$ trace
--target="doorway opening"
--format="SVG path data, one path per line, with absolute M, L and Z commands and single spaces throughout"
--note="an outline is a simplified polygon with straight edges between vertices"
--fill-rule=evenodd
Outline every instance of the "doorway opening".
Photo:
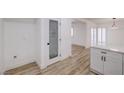
M 79 50 L 86 47 L 86 29 L 87 31 L 86 27 L 86 23 L 78 20 L 74 19 L 71 24 L 71 42 L 72 46 L 71 44 L 72 48 L 72 56 L 77 54 L 81 51 Z

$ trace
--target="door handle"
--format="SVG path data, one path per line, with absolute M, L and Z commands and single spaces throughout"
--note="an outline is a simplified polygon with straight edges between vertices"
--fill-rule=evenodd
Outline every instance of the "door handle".
M 47 45 L 50 45 L 50 43 L 47 43 Z

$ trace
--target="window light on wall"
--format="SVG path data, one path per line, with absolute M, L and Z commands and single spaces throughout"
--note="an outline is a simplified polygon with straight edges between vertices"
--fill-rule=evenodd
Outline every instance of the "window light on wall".
M 75 36 L 74 35 L 74 31 L 72 26 L 71 31 L 71 37 Z
M 106 43 L 106 28 L 102 28 L 101 27 L 97 28 L 91 28 L 91 45 L 97 45 L 95 44 L 100 45 L 105 45 Z
M 91 28 L 91 44 L 96 44 L 97 39 L 96 38 L 96 33 L 97 35 L 96 30 L 96 28 Z

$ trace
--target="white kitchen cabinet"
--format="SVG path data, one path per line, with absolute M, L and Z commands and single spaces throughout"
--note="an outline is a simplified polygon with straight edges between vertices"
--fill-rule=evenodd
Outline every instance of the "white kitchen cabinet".
M 99 73 L 107 75 L 122 75 L 122 60 L 123 62 L 122 58 L 122 54 L 121 53 L 117 53 L 112 51 L 101 49 L 95 48 L 91 48 L 91 63 L 90 68 Z
M 122 60 L 116 59 L 115 59 L 112 57 L 106 57 L 106 61 L 104 63 L 104 74 L 107 75 L 122 75 Z
M 107 52 L 106 57 L 105 55 L 104 68 L 104 74 L 107 75 L 122 75 L 122 60 L 123 62 L 122 58 L 122 54 L 113 52 Z
M 124 56 L 123 54 L 123 58 L 122 67 L 122 73 L 124 76 Z
M 90 67 L 94 70 L 101 74 L 103 74 L 103 65 L 102 56 L 103 55 L 99 54 L 99 50 L 97 49 L 92 49 L 91 47 L 91 60 L 90 58 L 91 62 L 90 65 L 91 63 Z

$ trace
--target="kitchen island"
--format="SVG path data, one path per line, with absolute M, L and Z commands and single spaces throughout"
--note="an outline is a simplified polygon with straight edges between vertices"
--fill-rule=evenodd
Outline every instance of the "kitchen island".
M 123 62 L 124 54 L 124 48 L 123 46 L 119 46 L 105 45 L 94 45 L 91 47 L 90 56 L 91 56 L 90 59 L 90 70 L 96 73 L 96 74 L 107 75 L 120 75 L 124 74 L 124 70 L 123 68 L 124 66 L 123 64 L 124 60 Z

